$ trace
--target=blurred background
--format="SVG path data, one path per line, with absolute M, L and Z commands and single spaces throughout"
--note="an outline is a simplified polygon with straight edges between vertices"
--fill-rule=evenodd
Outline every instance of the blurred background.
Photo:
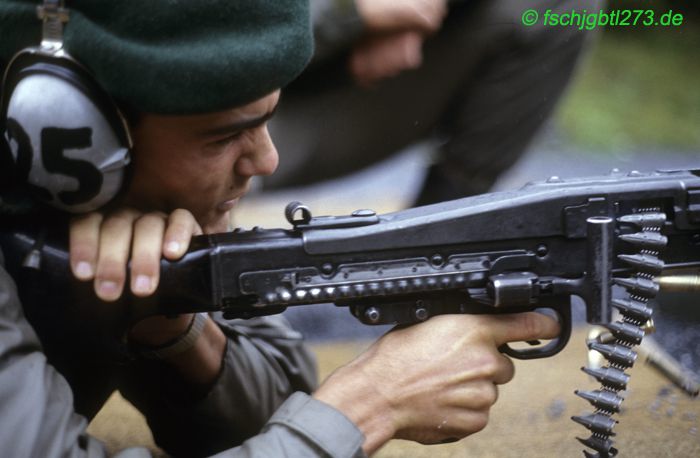
M 634 170 L 650 170 L 656 167 L 682 167 L 700 164 L 700 10 L 700 4 L 691 0 L 610 0 L 608 9 L 652 8 L 660 12 L 671 10 L 683 13 L 684 23 L 677 27 L 603 27 L 598 30 L 557 108 L 519 162 L 500 178 L 493 190 L 514 189 L 529 181 L 546 179 L 551 173 L 561 176 L 580 176 L 608 171 L 610 167 Z M 433 145 L 425 143 L 407 149 L 391 159 L 351 175 L 305 187 L 287 188 L 279 191 L 254 193 L 243 201 L 234 218 L 234 225 L 286 224 L 282 210 L 287 200 L 294 197 L 312 205 L 318 213 L 335 213 L 369 205 L 379 211 L 391 211 L 407 207 L 422 183 Z M 280 161 L 285 161 L 282 144 Z
M 608 9 L 623 8 L 654 9 L 659 12 L 671 10 L 682 13 L 685 19 L 681 27 L 646 27 L 604 28 L 590 54 L 557 112 L 553 123 L 566 143 L 589 152 L 592 156 L 625 157 L 634 152 L 646 152 L 651 155 L 669 152 L 697 155 L 700 144 L 700 85 L 697 77 L 700 68 L 700 3 L 690 0 L 670 1 L 610 0 Z

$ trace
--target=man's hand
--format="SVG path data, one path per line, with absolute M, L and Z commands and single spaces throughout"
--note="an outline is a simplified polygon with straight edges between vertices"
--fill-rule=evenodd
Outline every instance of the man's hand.
M 420 67 L 422 60 L 422 48 L 424 37 L 419 31 L 407 30 L 384 35 L 370 36 L 356 46 L 350 56 L 348 63 L 350 72 L 357 84 L 367 87 L 384 79 L 396 76 L 404 71 Z
M 313 396 L 337 408 L 357 424 L 366 436 L 365 451 L 370 454 L 391 438 L 409 439 L 423 443 L 436 443 L 465 437 L 484 428 L 488 421 L 489 410 L 497 398 L 497 385 L 507 383 L 514 376 L 514 368 L 510 359 L 498 351 L 498 347 L 509 342 L 553 338 L 558 335 L 559 327 L 553 319 L 536 312 L 510 315 L 445 315 L 432 318 L 426 322 L 389 332 L 354 361 L 332 374 Z
M 131 260 L 130 288 L 134 295 L 142 297 L 153 294 L 159 282 L 161 256 L 174 261 L 183 256 L 189 245 L 191 237 L 203 232 L 191 213 L 185 210 L 177 210 L 169 215 L 155 212 L 143 214 L 127 207 L 106 216 L 100 213 L 92 213 L 73 219 L 70 228 L 70 264 L 75 277 L 84 281 L 93 281 L 96 295 L 104 301 L 115 301 L 121 296 L 126 278 L 127 263 Z M 179 336 L 186 330 L 191 320 L 192 315 L 181 315 L 177 318 L 153 317 L 140 322 L 131 330 L 131 337 L 143 344 L 159 345 Z
M 357 9 L 367 30 L 367 37 L 354 47 L 349 58 L 348 67 L 350 73 L 360 86 L 370 86 L 384 79 L 395 76 L 406 70 L 418 68 L 422 62 L 422 47 L 426 36 L 439 30 L 447 12 L 446 0 L 356 0 Z
M 432 33 L 439 29 L 447 12 L 446 0 L 355 0 L 356 8 L 367 30 L 373 33 L 404 29 L 415 29 L 427 33 Z
M 159 279 L 161 255 L 170 260 L 177 260 L 187 251 L 191 237 L 202 233 L 201 229 L 190 212 L 183 210 L 176 210 L 170 216 L 157 212 L 143 214 L 135 210 L 127 208 L 105 216 L 100 213 L 92 213 L 72 219 L 70 229 L 70 255 L 71 267 L 75 276 L 82 281 L 94 280 L 95 292 L 104 301 L 113 301 L 119 298 L 123 290 L 127 264 L 131 254 L 131 289 L 134 294 L 141 297 L 150 295 L 156 289 Z
M 110 214 L 92 213 L 75 218 L 70 224 L 70 262 L 72 271 L 77 278 L 84 281 L 93 281 L 97 296 L 106 301 L 115 301 L 121 296 L 126 278 L 127 264 L 131 261 L 129 286 L 134 295 L 143 297 L 154 293 L 159 281 L 161 256 L 175 261 L 184 255 L 193 236 L 202 234 L 202 229 L 190 212 L 185 210 L 176 210 L 169 215 L 157 212 L 143 214 L 131 208 L 124 208 Z M 217 378 L 220 371 L 222 356 L 226 346 L 226 339 L 219 327 L 211 320 L 207 320 L 201 335 L 189 349 L 167 360 L 178 369 L 185 379 L 195 384 L 207 385 Z M 157 316 L 145 319 L 135 324 L 130 331 L 129 338 L 140 344 L 156 347 L 172 341 L 185 333 L 192 322 L 193 314 L 182 314 L 175 318 Z

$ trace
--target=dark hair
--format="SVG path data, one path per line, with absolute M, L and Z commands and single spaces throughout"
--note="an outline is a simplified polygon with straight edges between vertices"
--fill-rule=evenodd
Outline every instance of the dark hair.
M 141 118 L 141 111 L 136 108 L 132 105 L 124 102 L 116 102 L 117 107 L 119 111 L 126 121 L 129 128 L 132 129 L 137 126 Z

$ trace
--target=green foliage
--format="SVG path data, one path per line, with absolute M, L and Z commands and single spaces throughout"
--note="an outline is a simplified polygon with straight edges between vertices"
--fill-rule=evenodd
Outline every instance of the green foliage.
M 697 80 L 700 73 L 700 27 L 691 21 L 676 28 L 649 28 L 605 29 L 573 84 L 557 115 L 558 124 L 574 144 L 594 150 L 611 151 L 643 147 L 662 147 L 668 149 L 696 151 L 700 148 L 700 85 Z

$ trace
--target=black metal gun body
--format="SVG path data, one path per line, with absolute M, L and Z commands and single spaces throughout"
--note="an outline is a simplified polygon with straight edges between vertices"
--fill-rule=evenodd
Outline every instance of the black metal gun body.
M 195 237 L 187 254 L 177 262 L 162 261 L 160 283 L 155 295 L 141 300 L 126 293 L 116 304 L 98 303 L 90 285 L 73 280 L 68 265 L 65 229 L 53 232 L 40 229 L 40 224 L 5 225 L 0 236 L 6 267 L 17 281 L 24 310 L 46 344 L 46 352 L 72 338 L 76 347 L 96 344 L 95 356 L 103 358 L 105 347 L 124 354 L 123 335 L 132 323 L 148 315 L 222 310 L 227 317 L 247 317 L 278 313 L 290 306 L 319 303 L 348 306 L 356 317 L 367 324 L 412 323 L 445 313 L 508 313 L 547 307 L 557 312 L 563 329 L 560 337 L 545 345 L 526 349 L 502 348 L 506 353 L 521 359 L 548 357 L 560 351 L 567 343 L 571 329 L 571 298 L 577 296 L 585 301 L 587 322 L 605 325 L 610 331 L 608 338 L 587 341 L 589 348 L 602 354 L 610 364 L 604 368 L 582 368 L 601 382 L 601 390 L 575 392 L 596 407 L 594 414 L 572 418 L 592 432 L 590 438 L 578 440 L 596 452 L 584 452 L 587 457 L 609 458 L 618 454 L 611 438 L 616 421 L 610 417 L 619 410 L 630 376 L 624 371 L 634 365 L 637 355 L 633 348 L 641 342 L 652 311 L 647 302 L 657 294 L 661 271 L 694 269 L 693 288 L 697 288 L 700 265 L 700 168 L 642 174 L 637 172 L 563 181 L 554 177 L 513 192 L 495 193 L 382 215 L 364 209 L 347 216 L 313 217 L 308 208 L 294 201 L 285 210 L 293 229 L 254 230 Z M 614 284 L 627 291 L 627 298 L 611 297 Z M 612 321 L 612 307 L 618 309 L 622 318 Z
M 279 313 L 289 306 L 329 302 L 350 307 L 354 315 L 367 324 L 411 323 L 444 313 L 502 313 L 548 307 L 556 310 L 564 322 L 563 336 L 548 347 L 523 351 L 516 357 L 546 357 L 564 347 L 570 326 L 570 296 L 579 296 L 586 302 L 588 322 L 610 323 L 610 289 L 615 277 L 628 277 L 634 270 L 616 255 L 639 254 L 639 242 L 653 245 L 656 241 L 626 242 L 620 236 L 642 233 L 644 224 L 629 216 L 645 213 L 664 217 L 661 230 L 667 240 L 663 258 L 667 269 L 700 267 L 700 170 L 679 170 L 645 174 L 635 173 L 566 180 L 552 178 L 545 182 L 528 184 L 519 191 L 494 193 L 381 215 L 365 209 L 342 217 L 314 217 L 301 205 L 292 205 L 286 210 L 293 229 L 254 230 L 196 237 L 185 257 L 177 262 L 163 261 L 161 281 L 155 296 L 141 300 L 126 293 L 119 302 L 102 308 L 120 315 L 117 321 L 130 322 L 147 315 L 205 311 L 224 311 L 231 318 Z M 90 286 L 71 280 L 65 249 L 65 235 L 38 237 L 34 224 L 33 228 L 13 228 L 2 233 L 2 246 L 10 270 L 33 268 L 44 273 L 40 282 L 50 297 L 68 297 L 75 310 L 95 308 Z

